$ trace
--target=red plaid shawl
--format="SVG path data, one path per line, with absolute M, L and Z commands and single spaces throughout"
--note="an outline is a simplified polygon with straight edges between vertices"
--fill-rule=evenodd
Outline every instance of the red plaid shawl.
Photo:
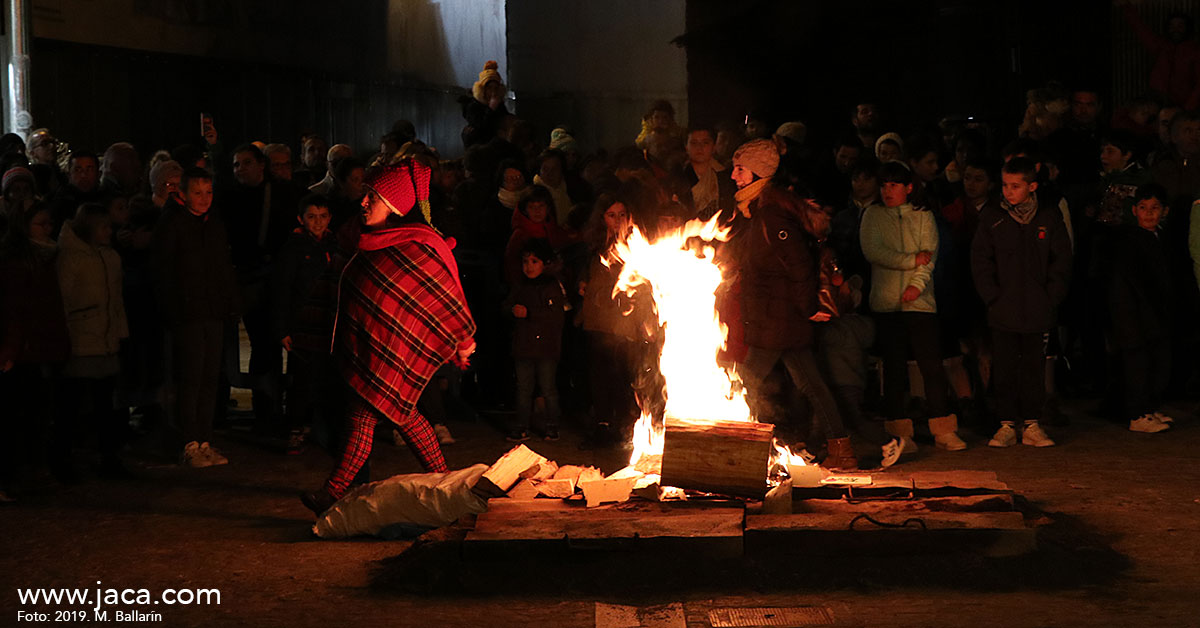
M 346 267 L 340 281 L 339 310 L 335 331 L 335 351 L 341 372 L 351 386 L 367 402 L 395 423 L 403 423 L 414 411 L 417 400 L 435 371 L 455 356 L 459 345 L 469 345 L 476 328 L 459 282 L 457 266 L 446 241 L 425 225 L 411 225 L 362 234 L 358 252 Z

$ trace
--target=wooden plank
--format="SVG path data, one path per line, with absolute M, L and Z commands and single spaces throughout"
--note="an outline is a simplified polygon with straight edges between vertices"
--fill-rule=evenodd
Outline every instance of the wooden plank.
M 773 425 L 747 422 L 727 421 L 694 421 L 679 419 L 666 419 L 665 426 L 661 485 L 715 493 L 761 499 L 767 491 L 766 474 L 773 438 Z
M 879 512 L 920 512 L 924 511 L 945 512 L 1002 512 L 1015 510 L 1012 495 L 1004 493 L 941 497 L 926 497 L 909 500 L 879 500 L 849 501 L 842 499 L 808 499 L 794 500 L 792 507 L 794 513 Z M 762 514 L 787 514 L 785 513 L 771 513 L 766 511 Z
M 542 499 L 527 501 L 523 501 L 500 498 L 495 498 L 488 501 L 488 513 L 493 515 L 516 516 L 523 516 L 530 512 L 556 512 L 583 508 L 583 503 L 575 504 L 563 500 L 549 499 Z
M 529 479 L 522 479 L 511 489 L 507 493 L 508 498 L 516 500 L 530 500 L 534 499 L 538 496 L 539 491 L 533 480 Z
M 489 511 L 478 516 L 473 530 L 467 537 L 467 541 L 508 541 L 531 540 L 648 538 L 669 537 L 687 538 L 741 537 L 745 511 L 740 507 L 714 506 L 698 506 L 677 507 L 673 504 L 638 502 L 597 508 L 523 509 L 509 508 L 507 512 Z M 537 502 L 513 502 L 522 505 Z
M 636 478 L 628 477 L 624 478 L 613 478 L 581 482 L 579 487 L 584 494 L 588 507 L 594 507 L 604 503 L 613 502 L 626 502 L 630 497 Z
M 532 473 L 536 474 L 538 466 L 547 462 L 546 458 L 534 452 L 521 443 L 506 453 L 484 473 L 475 486 L 477 490 L 492 496 L 501 496 L 514 486 L 525 472 L 531 469 L 535 469 Z
M 575 493 L 576 486 L 573 480 L 569 479 L 547 480 L 534 481 L 537 493 L 546 497 L 562 499 L 569 497 Z
M 905 531 L 922 531 L 921 525 L 912 521 L 904 528 L 880 526 L 864 519 L 854 520 L 864 513 L 808 513 L 787 515 L 747 515 L 746 520 L 746 531 L 795 531 L 799 532 L 816 530 L 865 532 L 884 531 L 892 532 Z M 924 513 L 899 513 L 889 516 L 878 516 L 874 513 L 867 514 L 885 524 L 902 525 L 908 518 L 923 521 L 925 531 L 955 529 L 1027 529 L 1020 512 L 969 513 L 928 512 Z

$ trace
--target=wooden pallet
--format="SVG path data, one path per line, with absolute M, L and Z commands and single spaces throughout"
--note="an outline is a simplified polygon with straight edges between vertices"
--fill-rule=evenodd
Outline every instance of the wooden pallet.
M 464 545 L 468 552 L 489 553 L 506 546 L 526 552 L 530 547 L 644 549 L 664 540 L 672 549 L 695 547 L 724 554 L 757 555 L 980 552 L 989 555 L 1015 555 L 1035 549 L 1035 532 L 1015 509 L 1011 490 L 992 473 L 953 472 L 943 473 L 881 474 L 873 477 L 871 486 L 842 487 L 834 486 L 794 490 L 790 514 L 763 514 L 761 503 L 736 500 L 698 500 L 659 502 L 636 500 L 587 508 L 581 500 L 496 498 L 489 501 L 489 510 L 468 524 Z

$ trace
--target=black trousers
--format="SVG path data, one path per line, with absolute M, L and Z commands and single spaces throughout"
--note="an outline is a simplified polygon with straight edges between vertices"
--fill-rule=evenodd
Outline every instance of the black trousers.
M 812 406 L 814 419 L 809 441 L 819 441 L 823 437 L 827 439 L 837 439 L 846 437 L 847 433 L 833 396 L 825 382 L 810 347 L 794 348 L 785 350 L 750 347 L 746 359 L 738 367 L 748 394 L 748 402 L 754 415 L 762 416 L 764 404 L 761 386 L 776 363 L 782 360 L 794 387 Z
M 192 441 L 201 442 L 211 441 L 212 425 L 215 411 L 217 384 L 221 363 L 224 325 L 221 320 L 181 322 L 172 330 L 175 400 L 175 421 L 185 443 Z
M 267 282 L 242 284 L 241 291 L 244 307 L 243 321 L 251 347 L 250 351 L 249 370 L 253 410 L 260 428 L 276 427 L 281 396 L 280 385 L 282 377 L 283 349 L 273 330 Z
M 0 490 L 12 490 L 22 467 L 39 465 L 44 462 L 48 435 L 58 397 L 55 392 L 55 378 L 51 376 L 49 367 L 45 365 L 25 363 L 17 363 L 8 372 L 0 373 L 0 441 Z
M 290 383 L 287 393 L 286 416 L 288 429 L 297 429 L 307 426 L 313 427 L 318 420 L 327 423 L 341 421 L 345 414 L 342 380 L 331 355 L 326 351 L 313 351 L 305 349 L 295 349 L 288 353 L 288 372 Z
M 633 390 L 634 376 L 634 343 L 626 338 L 604 332 L 588 332 L 588 353 L 590 368 L 590 388 L 591 400 L 594 411 L 592 428 L 599 423 L 607 423 L 616 428 L 627 428 L 635 422 L 637 413 Z
M 1164 339 L 1134 348 L 1122 348 L 1120 352 L 1124 385 L 1124 408 L 1127 418 L 1131 420 L 1158 410 L 1162 401 L 1163 394 L 1170 380 L 1172 363 L 1171 358 L 1172 349 L 1170 340 Z
M 993 329 L 993 381 L 999 420 L 1018 422 L 1039 419 L 1046 397 L 1045 373 L 1046 343 L 1046 334 L 1041 332 L 1031 333 L 1018 333 Z
M 68 463 L 75 435 L 81 431 L 96 434 L 98 450 L 105 460 L 115 460 L 125 440 L 129 417 L 127 409 L 119 410 L 114 407 L 114 395 L 116 388 L 116 377 L 102 378 L 63 378 L 60 382 L 60 399 L 54 431 L 55 457 L 60 461 Z
M 906 418 L 905 413 L 905 395 L 908 388 L 908 368 L 907 363 L 910 353 L 915 359 L 924 382 L 926 409 L 929 417 L 940 417 L 949 414 L 948 385 L 942 362 L 941 339 L 937 314 L 920 312 L 889 312 L 876 314 L 877 334 L 877 346 L 883 359 L 884 393 L 884 412 L 887 419 L 896 420 Z

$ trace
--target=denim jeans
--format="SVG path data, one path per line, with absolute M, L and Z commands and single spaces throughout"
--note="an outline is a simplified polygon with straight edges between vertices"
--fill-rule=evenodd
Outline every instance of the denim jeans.
M 814 421 L 810 438 L 815 441 L 822 436 L 830 439 L 847 437 L 846 431 L 832 394 L 823 379 L 811 349 L 807 347 L 784 350 L 753 347 L 749 348 L 746 359 L 739 367 L 739 373 L 747 390 L 752 412 L 757 416 L 762 405 L 761 386 L 775 364 L 782 359 L 792 383 L 800 393 L 808 399 L 813 409 Z
M 545 401 L 546 412 L 544 429 L 557 429 L 560 416 L 558 393 L 556 386 L 557 359 L 539 359 L 519 358 L 515 360 L 517 382 L 517 408 L 516 423 L 512 426 L 514 430 L 528 430 L 530 426 L 535 381 Z

